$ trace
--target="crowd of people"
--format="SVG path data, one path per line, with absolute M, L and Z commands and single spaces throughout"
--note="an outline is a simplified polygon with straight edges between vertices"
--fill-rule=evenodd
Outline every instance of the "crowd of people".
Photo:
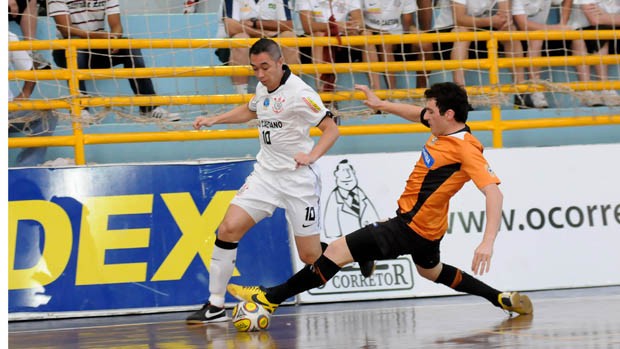
M 340 38 L 349 35 L 378 35 L 432 32 L 504 31 L 613 29 L 620 23 L 620 5 L 617 1 L 599 0 L 515 0 L 511 1 L 479 0 L 423 0 L 411 1 L 389 0 L 222 0 L 222 19 L 226 37 L 234 38 L 283 38 L 300 36 Z M 441 59 L 462 60 L 476 57 L 485 50 L 478 43 L 466 41 L 457 42 L 365 45 L 359 47 L 333 46 L 314 46 L 306 53 L 303 48 L 283 47 L 284 61 L 288 64 L 303 64 L 305 56 L 310 55 L 314 63 L 356 62 L 390 62 L 402 60 L 424 60 Z M 47 15 L 54 19 L 58 39 L 77 38 L 126 38 L 122 25 L 119 0 L 73 2 L 69 0 L 49 0 L 45 3 Z M 140 49 L 92 49 L 78 52 L 78 68 L 107 68 L 122 64 L 126 68 L 142 68 L 146 66 Z M 36 40 L 38 7 L 37 0 L 9 0 L 9 20 L 19 23 L 21 33 L 12 33 L 25 40 Z M 578 39 L 563 43 L 565 54 L 586 55 L 603 55 L 618 52 L 617 40 L 599 39 L 590 40 Z M 500 42 L 505 57 L 540 57 L 548 43 L 542 40 L 509 40 Z M 581 99 L 586 106 L 620 106 L 620 97 L 615 89 L 607 89 L 599 92 L 584 91 Z M 592 66 L 578 65 L 575 70 L 578 81 L 587 82 L 594 78 L 603 81 L 609 80 L 609 67 L 603 63 Z M 368 70 L 368 84 L 373 89 L 399 87 L 393 71 L 376 71 Z M 515 94 L 514 105 L 523 108 L 545 108 L 550 105 L 542 92 Z M 248 48 L 233 48 L 216 52 L 222 62 L 231 65 L 249 65 Z M 142 117 L 166 121 L 179 121 L 179 115 L 156 105 L 139 106 Z M 540 67 L 529 67 L 528 72 L 522 67 L 515 66 L 510 70 L 515 84 L 526 82 L 527 76 L 532 82 L 541 81 Z M 135 95 L 156 95 L 154 86 L 150 78 L 130 78 L 129 83 Z M 316 72 L 316 87 L 319 92 L 335 91 L 337 74 Z M 49 69 L 53 66 L 36 52 L 28 52 L 33 69 Z M 232 83 L 236 92 L 240 94 L 248 93 L 248 76 L 232 76 Z M 57 67 L 66 68 L 65 51 L 55 49 L 52 56 Z M 417 71 L 415 87 L 424 88 L 428 85 L 428 71 Z M 452 78 L 457 85 L 467 86 L 466 75 L 463 69 L 455 69 Z M 553 21 L 549 15 L 554 5 L 560 11 L 559 20 Z M 80 93 L 87 94 L 84 81 L 79 81 Z M 90 111 L 85 108 L 80 116 L 87 118 Z M 597 75 L 591 77 L 591 67 Z

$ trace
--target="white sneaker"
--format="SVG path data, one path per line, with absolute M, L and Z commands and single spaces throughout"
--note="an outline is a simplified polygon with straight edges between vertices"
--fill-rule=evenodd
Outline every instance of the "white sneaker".
M 590 107 L 599 106 L 600 106 L 604 105 L 600 96 L 598 96 L 592 91 L 582 91 L 581 94 L 580 98 L 583 104 Z
M 181 119 L 178 113 L 172 113 L 166 110 L 165 108 L 158 106 L 149 112 L 143 113 L 141 113 L 142 115 L 147 117 L 159 119 L 163 121 L 167 121 L 172 122 L 180 121 Z
M 616 90 L 604 90 L 602 91 L 601 92 L 601 98 L 603 102 L 604 105 L 609 106 L 619 106 L 620 104 L 620 94 L 619 96 Z
M 62 158 L 60 157 L 53 160 L 49 160 L 43 163 L 41 166 L 54 166 L 52 167 L 64 166 L 75 165 L 75 160 L 72 158 Z
M 530 98 L 531 98 L 532 103 L 535 108 L 548 108 L 549 106 L 544 94 L 541 92 L 536 92 L 532 93 Z
M 82 109 L 80 112 L 80 118 L 82 122 L 87 122 L 89 123 L 93 121 L 93 117 L 91 113 L 90 113 L 88 109 Z

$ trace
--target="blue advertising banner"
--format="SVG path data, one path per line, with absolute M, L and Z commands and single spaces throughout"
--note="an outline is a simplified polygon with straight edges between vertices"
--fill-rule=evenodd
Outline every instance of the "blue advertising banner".
M 8 173 L 9 265 L 9 313 L 47 313 L 109 311 L 117 312 L 127 309 L 188 306 L 204 303 L 208 294 L 208 272 L 217 228 L 237 190 L 253 169 L 254 161 L 203 164 L 147 164 L 59 168 L 10 169 Z M 282 282 L 292 274 L 289 240 L 284 212 L 278 208 L 271 219 L 265 219 L 248 232 L 239 245 L 236 267 L 233 280 L 245 284 L 274 284 Z

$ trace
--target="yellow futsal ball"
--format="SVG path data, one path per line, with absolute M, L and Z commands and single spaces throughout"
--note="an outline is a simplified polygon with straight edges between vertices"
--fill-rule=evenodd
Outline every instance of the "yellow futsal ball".
M 248 332 L 266 330 L 270 324 L 270 313 L 257 303 L 242 301 L 233 308 L 232 315 L 232 321 L 236 329 L 241 332 Z

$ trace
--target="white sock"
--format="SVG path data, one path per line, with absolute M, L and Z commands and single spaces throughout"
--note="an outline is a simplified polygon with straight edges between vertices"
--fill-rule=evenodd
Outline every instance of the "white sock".
M 209 301 L 212 305 L 223 308 L 225 299 L 226 287 L 232 275 L 234 269 L 237 252 L 237 248 L 231 249 L 224 249 L 214 245 L 211 261 L 209 279 L 209 290 L 210 294 Z
M 237 94 L 247 94 L 248 92 L 248 84 L 240 84 L 236 85 L 233 85 Z

